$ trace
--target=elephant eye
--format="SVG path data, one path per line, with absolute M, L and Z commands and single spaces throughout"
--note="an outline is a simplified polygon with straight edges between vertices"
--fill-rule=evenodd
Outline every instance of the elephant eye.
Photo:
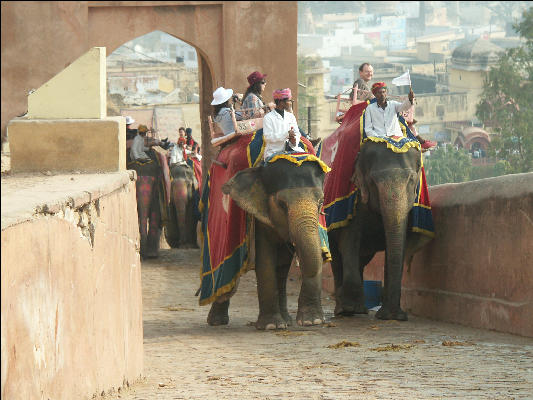
M 284 201 L 280 200 L 278 202 L 279 207 L 285 212 L 288 212 L 288 207 L 286 203 Z

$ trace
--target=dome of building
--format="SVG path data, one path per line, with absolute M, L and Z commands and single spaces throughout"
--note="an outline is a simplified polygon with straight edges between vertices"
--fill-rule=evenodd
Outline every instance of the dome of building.
M 479 38 L 473 41 L 468 42 L 456 48 L 452 54 L 452 68 L 468 71 L 488 71 L 490 67 L 498 61 L 500 53 L 505 50 L 488 40 Z

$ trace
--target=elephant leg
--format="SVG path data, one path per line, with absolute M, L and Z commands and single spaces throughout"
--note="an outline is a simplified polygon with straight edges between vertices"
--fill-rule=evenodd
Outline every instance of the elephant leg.
M 279 297 L 279 307 L 281 315 L 285 321 L 288 327 L 292 325 L 292 319 L 288 312 L 287 301 L 287 295 L 286 291 L 287 281 L 288 276 L 291 265 L 291 259 L 293 254 L 287 250 L 279 248 L 280 259 L 278 261 L 276 272 Z
M 343 277 L 342 272 L 342 255 L 338 247 L 338 234 L 334 232 L 328 235 L 329 242 L 332 259 L 330 263 L 334 280 L 335 295 L 334 295 L 336 304 L 334 314 L 337 315 L 342 314 L 342 310 L 341 297 Z
M 280 311 L 280 304 L 276 266 L 277 258 L 277 250 L 278 244 L 272 239 L 275 234 L 267 227 L 257 221 L 256 226 L 256 268 L 257 286 L 259 305 L 259 315 L 256 324 L 256 328 L 261 330 L 278 329 L 284 329 L 288 326 Z
M 152 199 L 150 207 L 149 224 L 148 234 L 147 241 L 147 249 L 146 256 L 149 258 L 154 258 L 158 257 L 159 253 L 160 242 L 161 236 L 161 213 L 158 196 L 158 192 L 156 187 L 154 186 L 152 193 Z
M 219 297 L 212 303 L 207 319 L 208 324 L 211 326 L 227 325 L 229 322 L 229 311 L 230 299 L 235 293 L 239 284 L 240 278 L 239 277 L 236 281 L 234 286 L 231 291 Z
M 339 290 L 337 302 L 341 305 L 337 305 L 335 313 L 345 315 L 362 314 L 369 313 L 364 303 L 364 296 L 359 254 L 360 248 L 360 232 L 358 228 L 358 221 L 354 220 L 350 226 L 341 233 L 339 240 L 339 249 L 342 254 L 342 285 Z
M 143 259 L 147 253 L 147 246 L 148 236 L 147 227 L 151 201 L 155 177 L 145 176 L 139 176 L 136 185 L 136 191 L 137 205 L 140 239 L 140 254 Z

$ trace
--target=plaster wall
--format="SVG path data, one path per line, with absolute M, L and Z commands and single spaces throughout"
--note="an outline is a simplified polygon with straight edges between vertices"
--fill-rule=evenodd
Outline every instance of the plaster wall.
M 129 210 L 136 210 L 135 182 L 124 172 L 120 174 L 90 176 L 85 179 L 77 175 L 65 177 L 38 178 L 47 181 L 30 188 L 37 178 L 29 178 L 6 188 L 17 177 L 8 177 L 7 182 L 2 179 L 1 286 L 1 393 L 3 399 L 80 399 L 111 392 L 140 378 L 143 366 L 143 344 L 141 266 L 138 250 L 139 238 L 137 215 Z M 54 197 L 54 189 L 58 190 L 67 185 L 73 188 L 68 198 L 63 191 L 62 201 L 43 204 L 30 216 L 21 209 L 21 204 L 39 196 Z M 6 208 L 14 214 L 5 218 Z M 92 186 L 82 182 L 99 182 Z
M 72 118 L 85 119 L 92 118 L 97 119 L 106 117 L 106 49 L 102 47 L 94 47 L 84 54 L 55 76 L 28 96 L 28 113 L 27 118 L 36 119 L 57 119 Z
M 25 172 L 59 171 L 104 172 L 126 170 L 125 119 L 122 117 L 109 117 L 104 119 L 56 119 L 40 120 L 16 119 L 11 121 L 8 128 L 10 138 L 11 168 L 14 173 Z
M 414 315 L 525 336 L 533 337 L 533 231 L 533 172 L 492 178 L 457 184 L 447 184 L 430 187 L 429 191 L 435 226 L 436 238 L 415 255 L 410 271 L 403 270 L 402 307 Z M 383 281 L 384 253 L 377 254 L 365 270 L 364 279 Z M 331 270 L 328 264 L 324 269 L 324 288 L 331 293 L 333 288 Z
M 473 90 L 482 90 L 483 88 L 484 80 L 487 75 L 487 73 L 483 71 L 469 71 L 461 70 L 450 67 L 449 69 L 450 73 L 449 77 L 450 87 L 450 91 Z

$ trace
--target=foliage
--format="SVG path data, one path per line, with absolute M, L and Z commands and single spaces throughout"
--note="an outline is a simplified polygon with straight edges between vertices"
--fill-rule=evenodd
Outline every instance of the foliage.
M 489 151 L 489 156 L 495 156 L 505 161 L 505 173 L 516 173 L 533 171 L 533 24 L 533 7 L 524 12 L 522 21 L 513 27 L 525 41 L 524 45 L 516 48 L 509 49 L 502 54 L 497 64 L 490 69 L 484 87 L 480 102 L 477 107 L 477 116 L 487 126 L 491 127 L 493 131 L 499 134 L 492 140 Z
M 451 146 L 447 148 L 439 148 L 432 152 L 430 157 L 424 158 L 424 167 L 426 174 L 427 183 L 429 186 L 447 183 L 453 183 L 464 182 L 470 180 L 470 174 L 472 167 L 470 155 L 466 150 L 462 149 L 457 150 Z

